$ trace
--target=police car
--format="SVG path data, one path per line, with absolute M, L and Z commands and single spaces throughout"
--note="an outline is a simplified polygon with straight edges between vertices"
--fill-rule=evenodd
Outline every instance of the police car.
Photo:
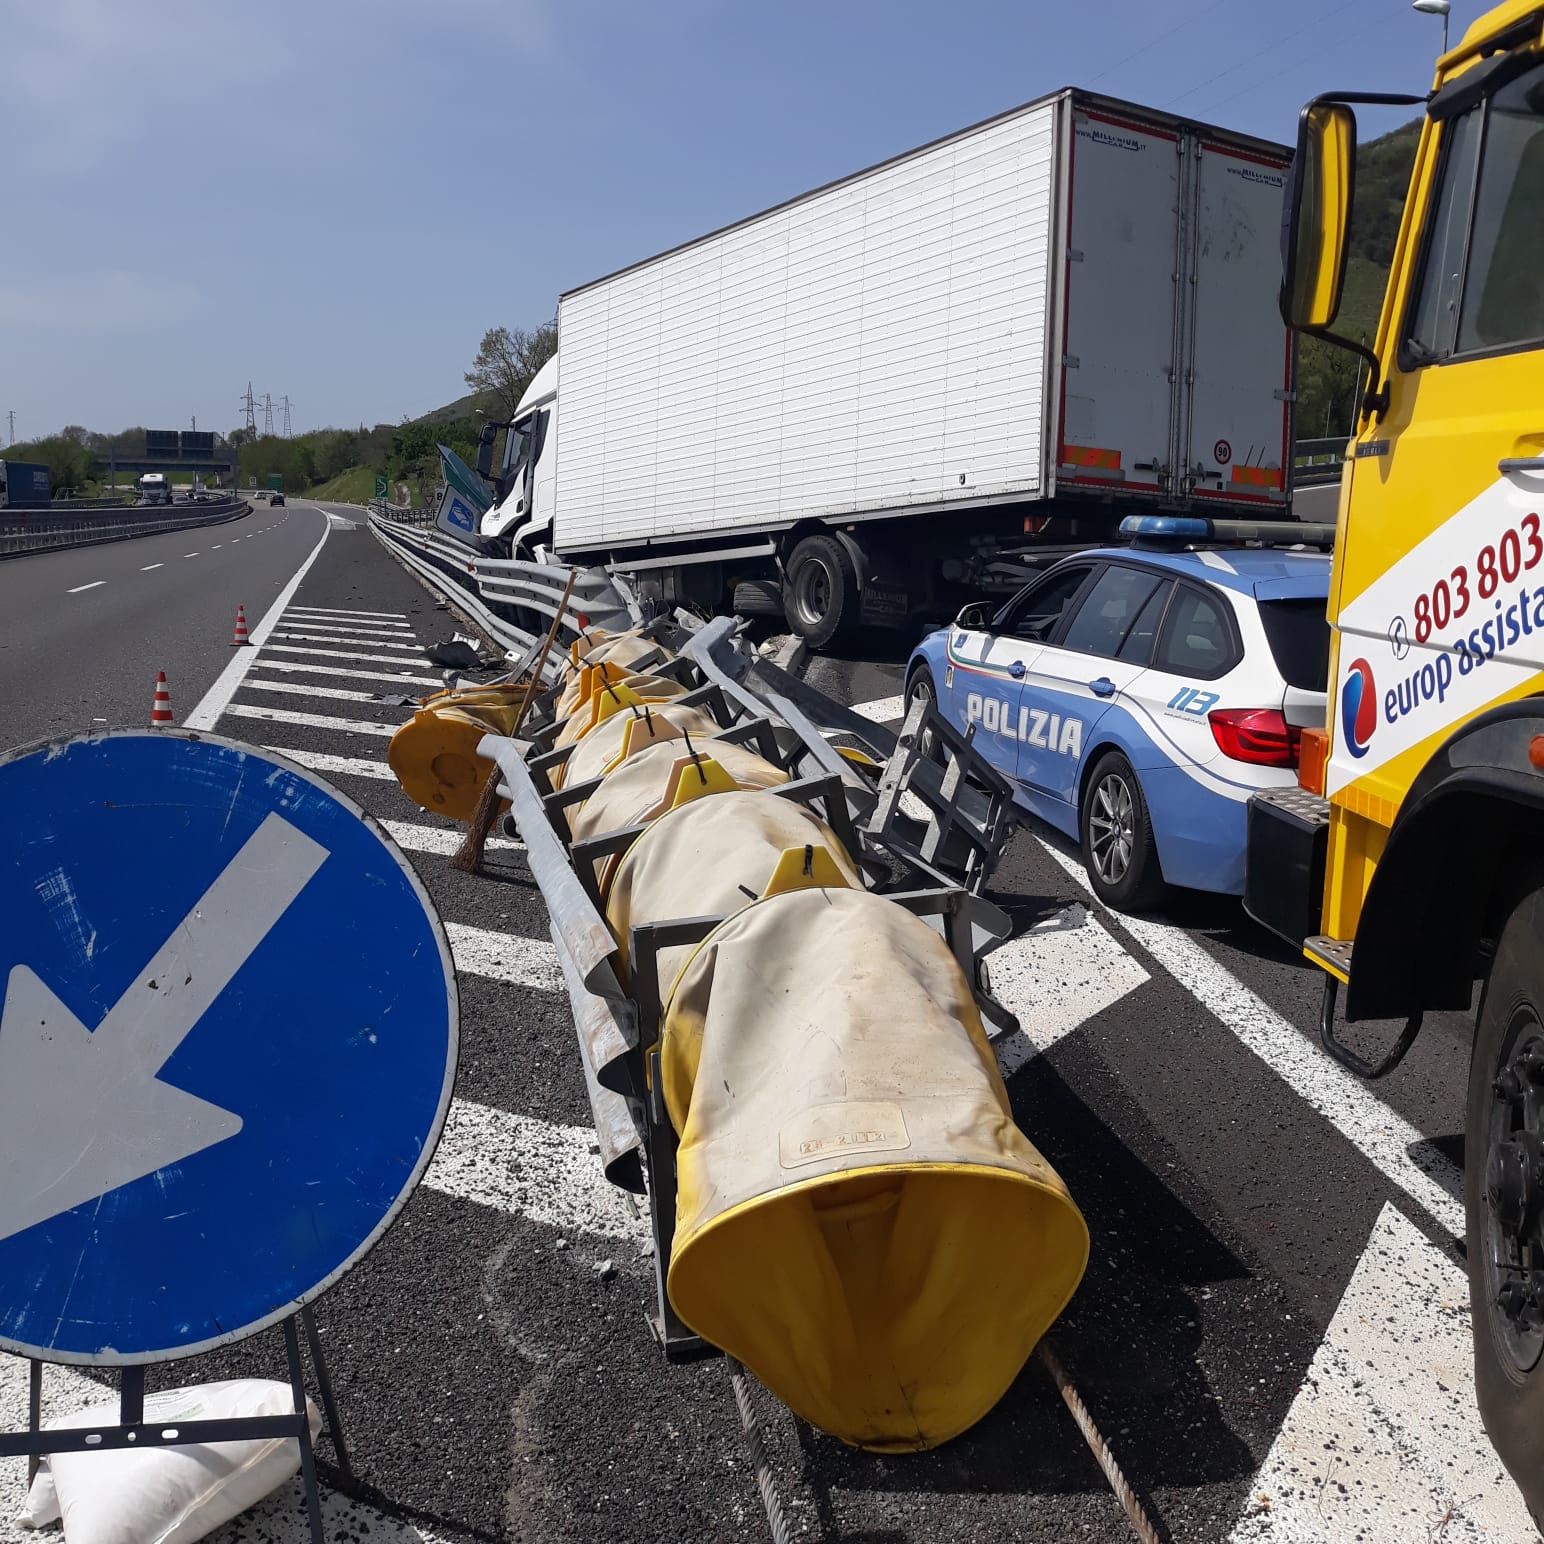
M 1154 904 L 1168 884 L 1234 895 L 1243 893 L 1247 800 L 1255 790 L 1294 784 L 1302 728 L 1324 724 L 1329 644 L 1326 610 L 1331 558 L 1303 546 L 1304 538 L 1327 546 L 1331 529 L 1278 523 L 1237 526 L 1246 537 L 1294 543 L 1292 548 L 1217 544 L 1220 530 L 1236 523 L 1146 515 L 1122 522 L 1132 546 L 1085 552 L 1060 560 L 995 612 L 985 605 L 966 606 L 955 623 L 926 637 L 908 663 L 906 698 L 931 697 L 954 727 L 974 730 L 974 746 L 1016 783 L 1020 803 L 1080 845 L 1093 889 L 1110 906 L 1134 911 Z

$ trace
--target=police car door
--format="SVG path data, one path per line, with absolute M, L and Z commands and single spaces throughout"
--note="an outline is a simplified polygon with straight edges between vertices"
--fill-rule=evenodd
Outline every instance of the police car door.
M 1093 746 L 1096 725 L 1111 708 L 1121 703 L 1146 666 L 1171 583 L 1162 574 L 1140 566 L 1114 562 L 1102 565 L 1027 673 L 1021 700 L 1017 776 L 1032 789 L 1068 805 L 1075 804 L 1084 752 Z
M 989 630 L 980 632 L 953 630 L 950 638 L 948 676 L 944 696 L 952 703 L 954 721 L 975 730 L 975 746 L 995 766 L 1012 777 L 1016 769 L 1023 683 L 1046 638 L 1055 630 L 1093 572 L 1093 563 L 1064 564 L 1027 586 L 994 619 Z

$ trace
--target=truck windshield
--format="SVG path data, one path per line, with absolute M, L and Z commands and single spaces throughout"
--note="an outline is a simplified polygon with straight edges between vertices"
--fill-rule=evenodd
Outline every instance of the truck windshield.
M 1327 689 L 1329 666 L 1330 632 L 1326 616 L 1326 603 L 1322 598 L 1264 601 L 1259 604 L 1259 614 L 1277 667 L 1287 685 L 1303 690 L 1322 692 Z
M 528 457 L 534 418 L 529 418 L 517 425 L 511 425 L 506 435 L 503 471 L 505 479 L 511 483 L 518 482 L 523 474 L 525 463 Z
M 1405 343 L 1406 363 L 1419 365 L 1456 356 L 1544 342 L 1544 266 L 1537 255 L 1544 244 L 1544 66 L 1538 66 L 1503 86 L 1490 98 L 1454 118 L 1445 126 L 1442 163 L 1427 230 L 1422 273 Z

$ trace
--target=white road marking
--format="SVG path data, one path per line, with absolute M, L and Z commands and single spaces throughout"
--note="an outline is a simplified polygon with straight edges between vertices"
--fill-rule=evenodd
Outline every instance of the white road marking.
M 1151 979 L 1148 973 L 1082 905 L 1075 905 L 998 947 L 986 957 L 992 995 L 1020 1019 L 1021 1030 L 994 1040 L 999 1068 L 1006 1078 L 1094 1016 L 1105 1011 Z
M 439 1191 L 559 1229 L 643 1244 L 649 1233 L 646 1217 L 632 1215 L 622 1191 L 605 1178 L 592 1127 L 560 1125 L 457 1099 L 452 1103 L 436 1155 L 424 1174 L 423 1183 Z
M 240 703 L 229 703 L 223 712 L 232 716 L 388 738 L 395 734 L 399 726 L 363 720 L 352 720 L 339 717 L 261 707 Z
M 1468 1287 L 1463 1273 L 1391 1204 L 1386 1204 L 1288 1415 L 1250 1490 L 1247 1510 L 1230 1537 L 1237 1544 L 1334 1544 L 1348 1539 L 1474 1541 L 1525 1544 L 1538 1538 L 1519 1495 L 1486 1438 L 1475 1404 Z
M 194 551 L 196 552 L 185 553 L 183 558 L 193 558 L 198 556 L 200 552 Z
M 147 572 L 164 566 L 164 563 L 159 562 L 144 566 L 139 570 L 142 572 Z
M 294 694 L 309 697 L 342 701 L 373 702 L 378 699 L 375 693 L 319 686 L 307 681 L 271 681 L 259 679 L 249 675 L 243 685 L 242 690 L 260 690 Z
M 355 641 L 345 635 L 289 631 L 275 631 L 272 636 L 282 639 L 316 643 L 338 644 Z M 359 642 L 366 643 L 373 648 L 392 648 L 404 650 L 410 653 L 423 652 L 416 643 L 405 642 L 398 643 L 384 637 L 370 636 L 359 638 Z
M 213 544 L 212 550 L 221 550 L 223 544 Z
M 564 986 L 554 947 L 550 941 L 523 937 L 447 921 L 445 927 L 457 969 L 508 984 L 561 993 Z
M 331 1539 L 369 1539 L 372 1544 L 462 1544 L 462 1536 L 402 1522 L 329 1489 L 324 1482 L 320 1491 L 325 1536 Z M 210 1536 L 217 1544 L 305 1544 L 310 1539 L 299 1476 Z M 55 1364 L 45 1367 L 43 1381 L 43 1416 L 45 1420 L 116 1401 L 116 1390 L 89 1378 L 73 1367 Z M 39 1538 L 59 1540 L 57 1530 L 43 1533 L 22 1530 L 14 1521 L 27 1496 L 26 1459 L 0 1459 L 0 1544 L 34 1544 Z M 22 1358 L 0 1353 L 0 1429 L 23 1432 L 27 1426 L 29 1364 Z
M 296 749 L 282 746 L 265 746 L 266 750 L 274 752 L 311 770 L 338 775 L 360 776 L 383 781 L 395 781 L 395 775 L 385 762 Z
M 265 670 L 314 674 L 337 678 L 375 681 L 404 685 L 422 685 L 441 689 L 443 684 L 439 678 L 410 674 L 363 670 L 345 667 L 275 659 L 270 657 L 272 645 L 262 658 L 261 668 Z
M 291 610 L 302 613 L 319 615 L 328 614 L 338 614 L 350 616 L 383 618 L 400 620 L 405 617 L 404 613 L 359 610 L 352 608 L 323 608 L 304 606 L 294 606 Z
M 883 724 L 902 719 L 905 713 L 905 698 L 901 696 L 894 696 L 854 705 L 850 710 L 859 716 L 879 724 Z
M 1463 1237 L 1462 1177 L 1456 1166 L 1427 1144 L 1421 1132 L 1374 1095 L 1352 1074 L 1338 1065 L 1180 929 L 1144 918 L 1112 913 L 1111 920 L 1147 951 L 1168 973 L 1394 1184 L 1404 1191 L 1447 1232 Z M 1043 848 L 1086 892 L 1088 879 L 1080 861 L 1047 840 Z
M 344 625 L 353 625 L 372 631 L 410 633 L 412 629 L 410 623 L 384 619 L 362 619 L 345 612 L 303 611 L 292 606 L 285 616 L 288 621 L 297 625 L 312 624 L 329 627 Z
M 315 632 L 362 638 L 373 642 L 378 639 L 411 640 L 411 631 L 396 624 L 362 624 L 321 619 L 313 616 L 298 618 L 288 614 L 284 620 L 287 626 L 299 626 Z
M 302 581 L 324 546 L 331 527 L 324 524 L 319 540 L 297 569 L 261 620 L 249 633 L 251 648 L 239 649 L 185 721 L 186 729 L 211 730 L 226 708 L 253 663 L 259 656 L 259 647 L 266 642 Z
M 461 846 L 465 833 L 461 827 L 433 827 L 410 822 L 385 820 L 381 823 L 396 842 L 405 850 L 450 856 Z M 488 848 L 510 851 L 524 851 L 523 842 L 500 837 L 489 837 Z
M 89 590 L 104 585 L 106 581 L 94 581 L 89 583 L 69 589 L 66 593 L 74 594 Z
M 276 652 L 303 655 L 310 657 L 359 661 L 391 664 L 405 667 L 419 662 L 400 655 L 389 655 L 321 648 L 274 642 L 270 640 L 266 647 L 265 657 Z M 280 637 L 298 636 L 285 634 L 273 636 Z

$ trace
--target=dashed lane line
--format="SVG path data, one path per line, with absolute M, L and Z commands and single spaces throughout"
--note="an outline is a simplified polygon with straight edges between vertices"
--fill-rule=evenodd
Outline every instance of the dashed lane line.
M 423 685 L 439 689 L 442 685 L 440 678 L 411 674 L 367 670 L 338 666 L 274 659 L 266 650 L 259 666 L 264 670 L 318 675 L 342 679 L 366 680 L 404 685 Z
M 274 642 L 270 640 L 265 647 L 265 658 L 274 653 L 297 654 L 315 658 L 339 659 L 372 663 L 381 663 L 405 666 L 419 662 L 400 655 L 389 655 L 313 647 Z
M 242 703 L 229 703 L 224 709 L 225 713 L 233 716 L 385 738 L 391 738 L 401 725 L 362 720 L 353 720 L 334 716 L 268 708 Z M 206 725 L 193 725 L 189 727 L 210 727 Z
M 335 775 L 364 777 L 382 781 L 396 781 L 395 775 L 385 762 L 296 749 L 291 747 L 268 745 L 264 749 L 278 754 L 310 770 Z
M 66 593 L 73 594 L 78 594 L 104 585 L 107 581 L 95 581 L 75 587 L 69 589 Z
M 283 630 L 274 632 L 271 636 L 280 639 L 314 643 L 339 644 L 354 641 L 347 636 Z M 373 648 L 392 648 L 421 653 L 421 646 L 415 643 L 404 642 L 398 643 L 383 637 L 370 637 L 356 640 Z
M 649 1230 L 647 1220 L 627 1205 L 627 1193 L 607 1181 L 597 1152 L 594 1127 L 562 1125 L 458 1099 L 450 1107 L 439 1147 L 422 1180 L 435 1190 L 561 1230 L 645 1244 Z
M 161 562 L 143 566 L 139 572 L 149 572 L 165 565 Z
M 334 614 L 350 616 L 369 617 L 398 620 L 404 619 L 406 614 L 393 612 L 359 610 L 352 608 L 325 608 L 296 605 L 290 608 L 293 612 L 317 616 Z
M 1177 927 L 1126 914 L 1108 913 L 1116 928 L 1128 935 L 1225 1027 L 1372 1164 L 1452 1236 L 1463 1238 L 1462 1176 L 1456 1165 L 1428 1145 L 1418 1129 L 1370 1092 L 1355 1076 L 1342 1068 Z M 1048 840 L 1042 848 L 1088 894 L 1087 878 L 1081 862 Z
M 447 921 L 445 927 L 457 969 L 507 984 L 554 992 L 565 990 L 554 947 L 550 942 Z
M 242 685 L 242 691 L 267 691 L 300 695 L 309 698 L 367 703 L 378 702 L 380 697 L 377 693 L 322 686 L 306 681 L 270 681 L 249 675 Z M 260 661 L 257 668 L 266 668 Z
M 1019 1031 L 997 1037 L 993 1042 L 1000 1070 L 1007 1078 L 1087 1021 L 1110 1008 L 1150 980 L 1149 974 L 1083 906 L 1075 905 L 998 947 L 985 957 L 992 995 L 1021 1021 Z

